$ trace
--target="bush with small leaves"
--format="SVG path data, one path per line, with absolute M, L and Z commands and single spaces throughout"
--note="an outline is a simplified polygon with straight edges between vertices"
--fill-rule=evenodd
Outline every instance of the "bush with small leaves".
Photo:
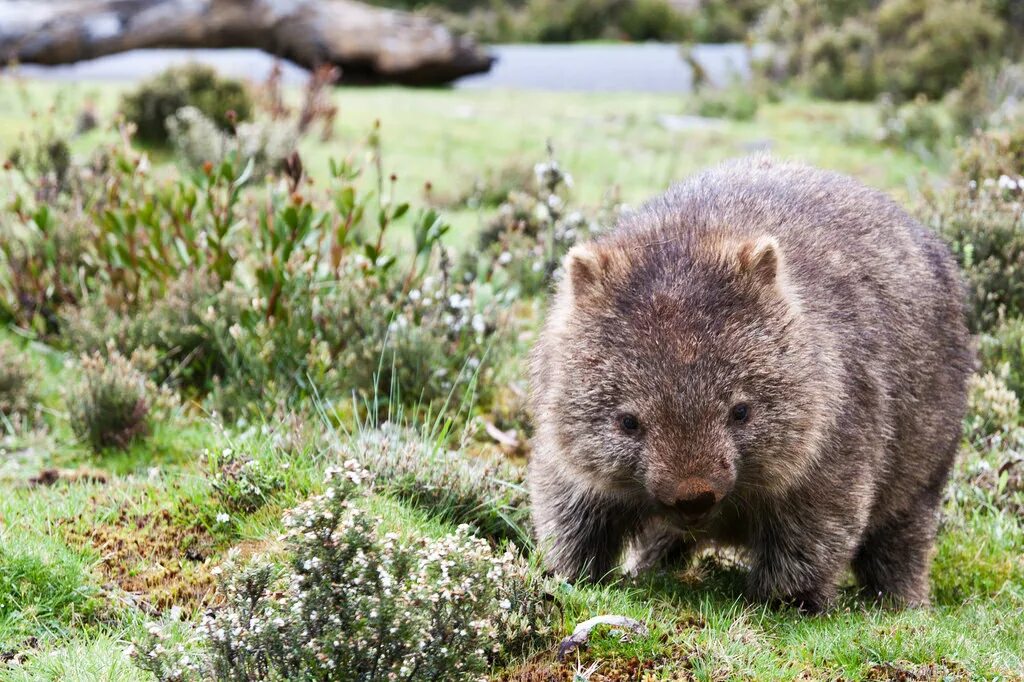
M 1012 128 L 1016 122 L 1024 118 L 1024 63 L 1012 63 L 1004 62 L 998 66 L 974 69 L 967 73 L 960 85 L 945 97 L 945 103 L 958 130 L 969 135 L 980 129 Z
M 272 495 L 284 487 L 284 480 L 280 473 L 257 457 L 246 455 L 231 448 L 225 448 L 220 451 L 204 451 L 204 459 L 209 468 L 209 476 L 214 494 L 222 506 L 232 512 L 252 513 L 261 508 Z
M 290 564 L 283 572 L 264 562 L 238 566 L 231 560 L 222 567 L 224 604 L 205 616 L 199 632 L 199 646 L 167 649 L 158 629 L 133 647 L 133 661 L 162 680 L 361 680 L 365 682 L 475 679 L 491 666 L 525 654 L 547 635 L 552 611 L 542 582 L 532 577 L 512 549 L 499 554 L 463 526 L 447 537 L 410 539 L 379 530 L 382 523 L 363 509 L 358 494 L 369 474 L 350 461 L 341 469 L 329 469 L 326 491 L 285 515 Z
M 992 329 L 1004 319 L 1024 316 L 1024 213 L 1021 208 L 1024 197 L 1024 178 L 1020 177 L 1024 164 L 1024 126 L 1013 133 L 981 132 L 965 143 L 958 153 L 958 172 L 954 174 L 952 188 L 940 192 L 926 191 L 925 219 L 950 245 L 963 271 L 968 290 L 970 327 L 976 332 Z
M 286 159 L 295 151 L 299 137 L 297 128 L 287 122 L 263 121 L 241 123 L 236 126 L 234 132 L 225 132 L 195 107 L 190 106 L 181 108 L 167 120 L 168 135 L 172 146 L 183 161 L 194 168 L 201 168 L 205 163 L 221 164 L 231 155 L 242 168 L 249 163 L 253 164 L 252 173 L 259 177 L 282 170 Z
M 77 436 L 98 452 L 106 448 L 127 448 L 134 440 L 147 436 L 150 431 L 150 400 L 147 394 L 147 379 L 131 362 L 117 351 L 111 351 L 105 357 L 97 353 L 81 357 L 82 379 L 68 392 L 67 403 L 72 427 Z
M 361 431 L 352 441 L 337 444 L 343 457 L 356 461 L 372 475 L 375 488 L 439 517 L 458 524 L 470 524 L 483 536 L 495 541 L 510 540 L 528 546 L 531 542 L 528 500 L 525 486 L 524 469 L 505 460 L 478 456 L 468 456 L 462 452 L 447 450 L 439 444 L 393 424 L 386 424 L 377 429 Z
M 891 96 L 882 96 L 879 111 L 880 125 L 876 136 L 878 141 L 884 144 L 904 148 L 922 155 L 933 155 L 948 138 L 941 114 L 936 105 L 930 103 L 926 97 L 922 95 L 907 103 L 897 105 Z
M 476 252 L 464 254 L 461 264 L 462 278 L 487 283 L 511 299 L 545 293 L 556 274 L 566 253 L 574 244 L 603 229 L 597 220 L 588 220 L 581 212 L 567 210 L 567 194 L 573 185 L 572 177 L 549 152 L 549 159 L 534 166 L 534 183 L 511 193 L 498 209 L 498 214 L 481 234 Z
M 1019 396 L 1024 394 L 1024 318 L 1017 317 L 1006 320 L 996 327 L 980 335 L 978 349 L 982 367 L 985 371 L 996 373 L 1005 381 L 1007 387 Z
M 825 98 L 870 100 L 886 92 L 906 101 L 920 94 L 937 99 L 958 86 L 968 71 L 994 63 L 1005 52 L 1015 50 L 1012 27 L 984 0 L 951 0 L 940 2 L 925 0 L 891 0 L 823 3 L 812 0 L 792 0 L 769 9 L 761 26 L 762 35 L 781 46 L 783 69 L 803 79 L 814 93 Z
M 35 394 L 36 373 L 13 343 L 0 339 L 0 430 L 2 432 L 5 421 L 9 423 L 29 418 L 37 406 L 37 398 Z
M 967 422 L 967 432 L 970 439 L 977 440 L 991 436 L 996 433 L 1008 431 L 1016 427 L 1020 420 L 1021 403 L 1016 393 L 1007 386 L 1004 376 L 998 376 L 990 371 L 984 374 L 972 376 L 969 383 L 969 404 Z
M 142 83 L 123 97 L 120 109 L 127 120 L 135 124 L 137 139 L 148 144 L 165 145 L 169 140 L 166 122 L 168 118 L 184 107 L 191 106 L 198 110 L 221 130 L 229 130 L 238 122 L 246 120 L 251 116 L 253 108 L 252 97 L 242 82 L 222 77 L 211 67 L 193 63 L 182 67 L 173 67 Z

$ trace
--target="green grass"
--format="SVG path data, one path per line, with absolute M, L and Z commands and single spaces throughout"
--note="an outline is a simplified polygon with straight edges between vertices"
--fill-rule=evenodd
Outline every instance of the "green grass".
M 93 454 L 71 434 L 62 395 L 75 373 L 62 353 L 18 338 L 27 359 L 39 368 L 48 430 L 5 437 L 0 442 L 0 654 L 0 680 L 146 680 L 129 662 L 124 650 L 152 615 L 145 602 L 167 586 L 158 584 L 131 594 L 104 566 L 104 550 L 81 539 L 91 529 L 116 542 L 136 538 L 185 553 L 200 545 L 203 559 L 182 569 L 181 590 L 235 546 L 246 555 L 280 552 L 281 513 L 321 489 L 324 469 L 338 460 L 343 449 L 316 421 L 292 427 L 279 421 L 269 405 L 264 423 L 221 426 L 191 407 L 158 424 L 151 438 L 122 453 Z M 650 634 L 630 641 L 599 633 L 579 659 L 560 664 L 552 659 L 556 641 L 525 664 L 541 670 L 583 670 L 596 661 L 595 679 L 856 679 L 933 664 L 940 673 L 971 679 L 1023 679 L 1024 659 L 1024 526 L 1019 518 L 980 503 L 950 501 L 933 568 L 933 608 L 900 612 L 864 604 L 848 588 L 834 611 L 820 618 L 767 609 L 742 600 L 743 570 L 711 557 L 683 576 L 669 572 L 604 586 L 558 586 L 562 635 L 595 614 L 623 614 L 646 622 Z M 375 119 L 381 120 L 385 169 L 398 172 L 398 193 L 414 199 L 428 180 L 436 197 L 456 196 L 489 169 L 541 160 L 548 139 L 575 180 L 575 200 L 590 207 L 600 204 L 608 187 L 617 187 L 623 201 L 637 202 L 705 165 L 758 148 L 850 173 L 907 201 L 919 183 L 942 172 L 941 163 L 866 142 L 845 142 L 847 129 L 875 115 L 871 106 L 824 104 L 797 99 L 762 105 L 755 120 L 672 133 L 658 121 L 685 112 L 684 100 L 674 96 L 482 92 L 379 88 L 337 91 L 341 111 L 336 138 L 326 144 L 307 138 L 302 153 L 314 174 L 324 173 L 328 157 L 365 153 L 363 142 Z M 466 495 L 428 495 L 383 481 L 366 503 L 386 528 L 407 537 L 438 536 L 453 530 L 453 520 L 494 519 L 495 509 Z M 108 114 L 116 104 L 118 86 L 22 84 L 0 78 L 0 152 L 44 122 L 28 114 L 60 96 L 55 120 L 68 120 L 87 96 Z M 236 448 L 281 471 L 284 484 L 258 510 L 217 522 L 221 509 L 201 456 L 204 449 Z M 452 243 L 461 246 L 495 209 L 454 209 Z M 50 466 L 66 472 L 102 472 L 103 481 L 65 476 L 53 486 L 32 486 L 28 480 Z M 112 135 L 97 130 L 74 141 L 80 154 Z M 171 525 L 138 527 L 166 511 Z M 142 560 L 127 573 L 150 570 Z

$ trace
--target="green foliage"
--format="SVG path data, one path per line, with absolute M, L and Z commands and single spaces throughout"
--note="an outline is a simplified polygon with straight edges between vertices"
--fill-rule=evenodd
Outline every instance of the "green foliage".
M 990 330 L 1005 318 L 1018 317 L 1024 314 L 1024 221 L 1020 209 L 1020 200 L 1024 190 L 1019 181 L 1020 160 L 1024 154 L 1024 127 L 1008 134 L 998 132 L 978 133 L 958 151 L 958 168 L 950 191 L 926 193 L 928 220 L 950 245 L 964 273 L 970 302 L 969 321 L 974 331 Z
M 77 617 L 87 616 L 94 612 L 96 604 L 93 600 L 95 590 L 89 583 L 87 572 L 71 553 L 40 538 L 32 538 L 8 528 L 0 529 L 0 632 L 9 635 L 12 625 L 16 631 L 35 620 L 46 623 L 49 628 L 58 623 L 69 624 Z
M 222 507 L 232 512 L 251 513 L 261 508 L 273 495 L 284 487 L 282 475 L 261 459 L 238 452 L 231 448 L 225 448 L 218 451 L 207 451 L 204 455 L 209 471 L 209 476 L 214 493 Z
M 899 146 L 923 155 L 935 154 L 947 140 L 948 136 L 939 108 L 928 101 L 927 97 L 920 95 L 912 101 L 899 105 L 889 96 L 883 96 L 879 108 L 880 125 L 877 138 L 881 142 L 888 145 Z
M 544 294 L 559 270 L 563 257 L 573 245 L 602 229 L 597 221 L 589 221 L 580 211 L 568 210 L 567 197 L 573 183 L 571 175 L 564 170 L 549 149 L 549 159 L 534 166 L 534 182 L 529 186 L 509 193 L 506 201 L 499 206 L 497 215 L 480 235 L 477 252 L 466 252 L 461 265 L 465 277 L 489 284 L 513 297 Z
M 107 447 L 125 449 L 135 440 L 147 436 L 150 431 L 150 401 L 147 395 L 146 377 L 134 367 L 128 359 L 115 351 L 104 357 L 97 353 L 81 358 L 82 380 L 71 389 L 67 397 L 67 404 L 72 427 L 76 434 L 98 453 Z
M 715 88 L 705 87 L 700 89 L 694 94 L 690 107 L 696 115 L 714 118 L 720 118 L 741 121 L 750 121 L 756 116 L 759 105 L 759 94 L 749 84 L 745 85 L 736 84 L 723 88 Z
M 13 343 L 0 338 L 0 433 L 5 423 L 30 416 L 37 406 L 36 386 L 38 378 L 34 369 L 26 360 Z
M 1019 396 L 1024 394 L 1024 319 L 1018 317 L 1004 320 L 999 326 L 979 335 L 978 350 L 983 369 L 1000 375 L 1009 389 Z
M 120 109 L 126 120 L 135 124 L 137 138 L 146 144 L 163 145 L 169 143 L 167 119 L 184 107 L 193 107 L 213 122 L 222 130 L 230 130 L 236 122 L 246 120 L 252 115 L 253 105 L 251 96 L 240 81 L 220 77 L 213 68 L 194 63 L 180 67 L 173 67 L 138 85 L 136 89 L 123 97 Z
M 363 431 L 352 442 L 340 444 L 340 451 L 371 473 L 376 490 L 395 497 L 415 507 L 427 510 L 435 516 L 457 524 L 470 524 L 483 536 L 496 541 L 511 540 L 526 546 L 531 544 L 528 503 L 523 470 L 504 461 L 483 456 L 471 457 L 459 452 L 446 451 L 440 443 L 427 441 L 413 433 L 387 423 L 379 429 Z
M 239 123 L 231 133 L 223 131 L 197 108 L 186 105 L 167 119 L 168 134 L 171 143 L 180 158 L 193 168 L 201 168 L 205 163 L 222 164 L 230 154 L 242 167 L 252 161 L 254 175 L 258 177 L 282 170 L 286 160 L 294 152 L 298 142 L 299 130 L 288 122 L 267 121 Z
M 473 679 L 494 664 L 521 655 L 546 632 L 550 613 L 540 584 L 530 577 L 511 550 L 497 555 L 484 540 L 473 537 L 466 526 L 441 539 L 409 539 L 379 530 L 381 523 L 357 504 L 361 484 L 369 475 L 350 460 L 343 469 L 330 468 L 325 491 L 287 514 L 285 518 L 290 564 L 283 572 L 267 563 L 238 566 L 229 561 L 222 569 L 225 604 L 205 617 L 200 631 L 201 645 L 191 652 L 163 647 L 161 630 L 155 630 L 135 648 L 134 662 L 163 680 L 252 680 L 317 679 L 402 680 Z
M 789 73 L 801 76 L 816 95 L 832 99 L 871 99 L 886 91 L 902 99 L 910 99 L 921 94 L 936 99 L 958 86 L 968 71 L 994 62 L 1005 52 L 1015 49 L 1009 28 L 986 0 L 945 0 L 941 3 L 922 0 L 883 0 L 877 3 L 819 3 L 799 0 L 769 13 L 765 23 L 765 35 L 783 46 Z

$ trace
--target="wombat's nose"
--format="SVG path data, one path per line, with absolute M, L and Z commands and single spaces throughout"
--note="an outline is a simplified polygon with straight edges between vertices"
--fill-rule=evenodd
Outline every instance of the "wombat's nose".
M 718 496 L 709 484 L 701 480 L 687 479 L 678 486 L 676 493 L 675 509 L 686 516 L 698 516 L 707 512 L 718 502 Z

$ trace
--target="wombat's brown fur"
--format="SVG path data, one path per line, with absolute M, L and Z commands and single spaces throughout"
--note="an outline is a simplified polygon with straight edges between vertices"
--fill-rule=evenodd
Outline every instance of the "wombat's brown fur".
M 571 251 L 542 335 L 532 357 L 533 405 L 537 430 L 529 477 L 535 525 L 550 566 L 561 574 L 599 579 L 615 566 L 627 541 L 686 554 L 705 541 L 745 548 L 750 561 L 749 594 L 756 599 L 788 601 L 812 610 L 826 606 L 849 563 L 866 592 L 905 603 L 927 603 L 929 566 L 942 492 L 957 449 L 965 406 L 965 381 L 973 366 L 958 274 L 945 245 L 887 198 L 844 176 L 756 157 L 727 164 L 689 180 L 623 218 L 613 232 Z

